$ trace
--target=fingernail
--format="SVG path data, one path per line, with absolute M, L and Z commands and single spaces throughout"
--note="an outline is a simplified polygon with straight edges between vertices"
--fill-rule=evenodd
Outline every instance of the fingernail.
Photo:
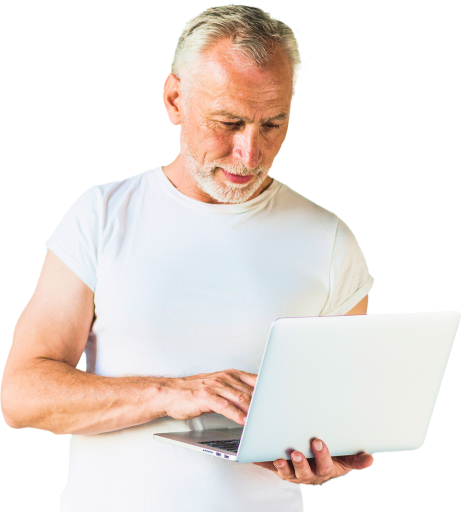
M 284 461 L 277 461 L 275 464 L 275 466 L 280 468 L 284 466 Z
M 246 415 L 243 419 L 243 422 L 246 423 L 247 418 Z
M 292 458 L 295 462 L 299 462 L 303 459 L 302 458 L 299 454 L 294 454 L 293 453 Z
M 323 443 L 321 441 L 317 440 L 313 443 L 315 449 L 318 451 L 322 450 L 323 446 Z

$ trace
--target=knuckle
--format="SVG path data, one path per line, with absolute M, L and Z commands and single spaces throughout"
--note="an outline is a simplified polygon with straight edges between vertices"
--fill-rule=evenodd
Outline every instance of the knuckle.
M 234 406 L 230 403 L 226 401 L 220 405 L 221 413 L 222 414 L 228 418 L 232 419 L 237 422 L 241 420 L 239 414 Z
M 331 468 L 327 468 L 323 469 L 319 469 L 316 471 L 316 475 L 321 478 L 329 478 L 331 475 Z
M 249 402 L 249 398 L 250 398 L 248 394 L 244 392 L 239 392 L 237 398 L 239 403 L 244 403 Z
M 222 410 L 226 410 L 225 411 L 229 410 L 235 414 L 237 414 L 237 410 L 236 409 L 232 403 L 224 399 L 224 402 L 222 406 Z
M 215 396 L 215 400 L 214 401 L 217 407 L 222 411 L 223 411 L 231 407 L 231 404 L 225 399 L 221 397 Z

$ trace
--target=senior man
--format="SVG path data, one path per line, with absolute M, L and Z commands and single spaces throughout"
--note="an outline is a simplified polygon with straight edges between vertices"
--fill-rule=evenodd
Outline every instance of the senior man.
M 187 23 L 176 50 L 173 65 L 164 87 L 164 102 L 171 123 L 181 126 L 180 153 L 172 163 L 120 181 L 91 187 L 73 204 L 46 244 L 48 249 L 37 287 L 17 324 L 2 384 L 2 407 L 6 421 L 14 428 L 30 427 L 71 435 L 69 477 L 61 498 L 61 511 L 207 512 L 232 511 L 297 512 L 303 509 L 299 483 L 315 485 L 373 464 L 371 454 L 330 458 L 328 447 L 319 440 L 313 442 L 314 459 L 306 460 L 301 450 L 292 452 L 291 459 L 254 464 L 233 463 L 153 440 L 152 433 L 243 425 L 271 322 L 278 317 L 365 314 L 373 281 L 354 235 L 338 217 L 267 175 L 286 135 L 299 55 L 294 35 L 288 27 L 257 8 L 233 5 L 209 9 Z M 87 372 L 75 369 L 84 349 L 87 357 Z M 302 407 L 308 407 L 303 390 L 296 389 Z

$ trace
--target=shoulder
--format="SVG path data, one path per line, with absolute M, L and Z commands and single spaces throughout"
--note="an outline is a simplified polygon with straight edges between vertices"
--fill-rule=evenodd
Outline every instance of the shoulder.
M 149 178 L 149 170 L 122 179 L 110 181 L 93 185 L 80 194 L 72 206 L 75 208 L 80 208 L 87 211 L 92 210 L 96 211 L 116 209 L 119 205 L 124 203 L 132 197 L 137 191 L 141 191 Z
M 131 191 L 138 188 L 147 182 L 152 174 L 152 170 L 147 170 L 122 180 L 109 182 L 107 183 L 96 185 L 94 186 L 111 195 L 122 195 L 127 192 Z
M 283 183 L 278 195 L 278 201 L 281 212 L 288 216 L 287 220 L 297 227 L 307 227 L 310 233 L 320 237 L 330 245 L 331 250 L 334 248 L 338 251 L 357 246 L 357 241 L 355 236 L 345 221 L 340 218 L 337 214 L 323 207 L 290 188 Z
M 277 196 L 277 200 L 279 208 L 293 219 L 295 218 L 312 226 L 316 226 L 320 229 L 328 233 L 331 237 L 335 236 L 337 227 L 340 220 L 336 214 L 323 207 L 292 189 L 283 183 Z

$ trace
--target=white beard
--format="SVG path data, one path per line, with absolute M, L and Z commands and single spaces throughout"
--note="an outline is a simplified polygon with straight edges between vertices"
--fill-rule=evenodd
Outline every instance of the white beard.
M 212 162 L 204 166 L 198 162 L 188 142 L 187 137 L 181 128 L 180 144 L 182 160 L 185 170 L 201 190 L 220 203 L 242 203 L 249 200 L 261 186 L 268 174 L 270 166 L 266 167 L 260 166 L 253 170 L 249 170 L 242 164 L 226 165 L 225 170 L 232 174 L 241 175 L 256 174 L 255 180 L 248 184 L 240 184 L 232 183 L 224 178 L 223 183 L 218 179 L 217 174 L 219 166 L 223 168 L 220 164 Z

